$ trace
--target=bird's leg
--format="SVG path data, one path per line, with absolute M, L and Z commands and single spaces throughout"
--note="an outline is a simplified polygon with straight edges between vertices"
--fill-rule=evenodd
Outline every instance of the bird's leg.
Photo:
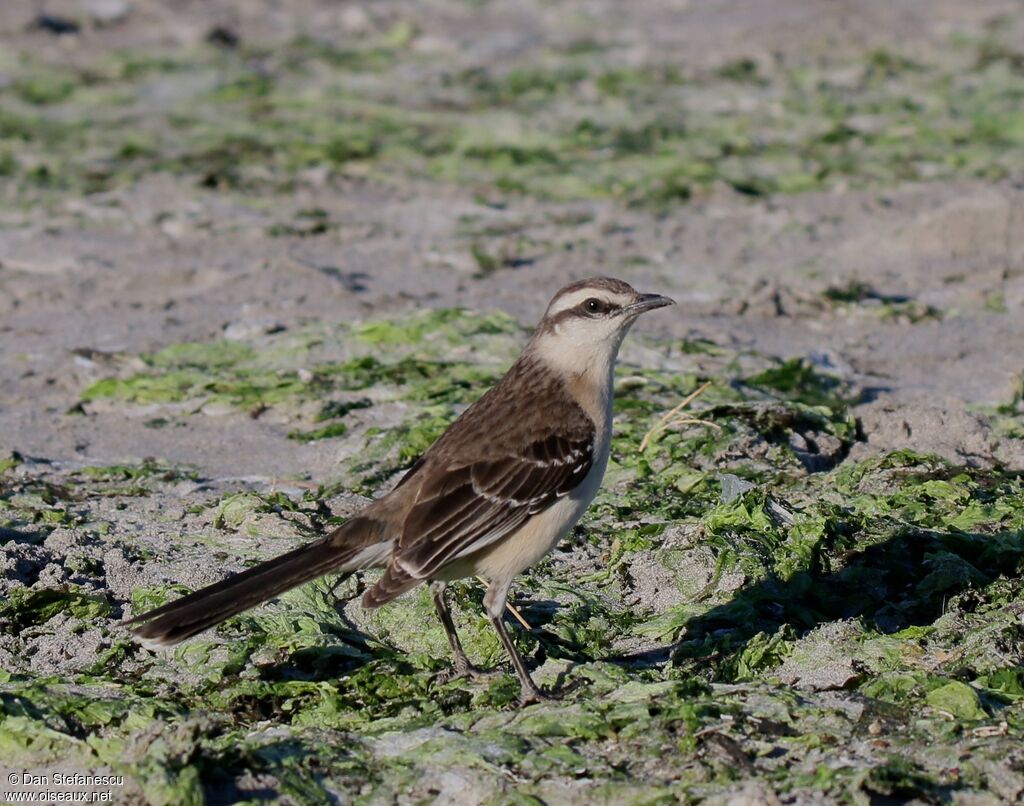
M 535 703 L 557 699 L 556 697 L 543 693 L 533 680 L 528 671 L 523 660 L 505 626 L 503 618 L 510 582 L 492 582 L 485 596 L 484 603 L 494 627 L 512 663 L 521 686 L 519 703 L 520 707 Z
M 526 668 L 523 660 L 505 626 L 501 615 L 491 617 L 491 621 L 501 640 L 510 658 L 521 686 L 519 705 L 523 706 L 547 700 L 552 698 L 544 694 L 534 682 Z
M 430 582 L 430 589 L 437 614 L 443 626 L 452 652 L 456 675 L 463 676 L 467 674 L 471 666 L 462 646 L 445 599 L 446 583 L 438 581 Z
M 439 581 L 432 581 L 429 586 L 437 614 L 444 628 L 452 653 L 454 664 L 453 672 L 440 675 L 440 683 L 460 677 L 467 677 L 471 679 L 477 679 L 488 676 L 486 672 L 477 668 L 470 662 L 461 644 L 452 618 L 445 599 L 446 583 Z

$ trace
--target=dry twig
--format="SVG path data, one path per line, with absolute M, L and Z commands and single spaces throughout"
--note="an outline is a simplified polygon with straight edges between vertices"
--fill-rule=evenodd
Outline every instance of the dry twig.
M 532 628 L 515 606 L 513 606 L 510 602 L 506 601 L 505 606 L 509 611 L 526 630 L 532 631 Z M 477 578 L 485 587 L 489 584 L 483 577 L 477 576 Z
M 721 426 L 713 422 L 681 413 L 685 408 L 711 385 L 710 380 L 702 385 L 669 411 L 664 414 L 644 436 L 638 451 L 643 452 L 649 444 L 653 441 L 654 437 L 671 426 L 700 424 L 721 430 Z

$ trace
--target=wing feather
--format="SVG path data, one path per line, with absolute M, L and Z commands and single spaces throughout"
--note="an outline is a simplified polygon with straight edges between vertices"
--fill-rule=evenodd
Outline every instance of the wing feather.
M 395 493 L 402 515 L 400 534 L 383 578 L 363 597 L 368 606 L 378 606 L 434 575 L 447 564 L 478 551 L 520 528 L 530 518 L 568 495 L 587 477 L 595 460 L 595 422 L 576 399 L 565 380 L 528 348 L 497 385 L 469 407 L 402 479 Z M 556 415 L 538 422 L 537 412 L 552 412 Z
M 594 436 L 592 432 L 583 439 L 568 439 L 554 434 L 525 445 L 522 450 L 510 456 L 450 469 L 430 485 L 431 489 L 412 509 L 404 525 L 403 537 L 394 559 L 406 572 L 419 579 L 429 578 L 446 564 L 481 549 L 517 528 L 530 516 L 544 510 L 569 493 L 585 478 L 592 464 Z

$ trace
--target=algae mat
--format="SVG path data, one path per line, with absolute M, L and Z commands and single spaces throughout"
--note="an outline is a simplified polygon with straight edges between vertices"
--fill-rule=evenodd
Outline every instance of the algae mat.
M 120 802 L 801 803 L 1002 803 L 1024 798 L 1024 369 L 1023 20 L 1018 3 L 870 2 L 810 14 L 801 2 L 644 3 L 560 2 L 379 2 L 363 8 L 309 0 L 286 8 L 264 2 L 183 5 L 173 14 L 149 2 L 50 3 L 42 25 L 27 3 L 0 7 L 0 542 L 5 572 L 0 603 L 0 754 L 4 771 L 123 776 L 111 795 Z M 513 601 L 532 628 L 515 636 L 542 684 L 565 691 L 565 701 L 514 711 L 515 679 L 441 683 L 448 648 L 424 591 L 370 614 L 356 604 L 371 576 L 310 584 L 165 654 L 132 645 L 117 621 L 320 535 L 390 484 L 512 361 L 552 292 L 567 279 L 607 273 L 679 299 L 678 309 L 629 336 L 616 380 L 616 436 L 606 486 L 575 532 L 513 588 Z M 455 617 L 473 660 L 487 666 L 505 663 L 473 580 L 454 585 Z M 647 436 L 665 413 L 706 382 L 688 415 Z
M 517 636 L 545 684 L 567 691 L 565 701 L 514 711 L 515 678 L 439 684 L 447 646 L 425 590 L 371 614 L 351 600 L 367 579 L 310 584 L 175 650 L 158 656 L 129 642 L 116 620 L 321 533 L 361 504 L 359 496 L 391 483 L 501 368 L 525 334 L 509 317 L 442 311 L 416 318 L 265 336 L 252 346 L 232 342 L 178 345 L 138 359 L 140 368 L 83 389 L 80 416 L 101 403 L 145 408 L 152 429 L 176 428 L 208 406 L 270 407 L 306 423 L 287 438 L 341 441 L 341 479 L 330 488 L 286 479 L 239 485 L 155 461 L 61 470 L 16 454 L 6 459 L 1 498 L 9 573 L 1 610 L 4 720 L 0 728 L 7 763 L 36 769 L 59 761 L 124 775 L 135 793 L 157 803 L 281 796 L 296 802 L 355 797 L 374 802 L 423 799 L 645 802 L 665 798 L 698 799 L 745 787 L 799 799 L 899 796 L 944 799 L 977 791 L 1016 798 L 1024 782 L 1016 767 L 1024 721 L 1024 674 L 1020 668 L 1024 609 L 1024 484 L 1018 472 L 973 469 L 907 450 L 858 461 L 844 458 L 858 437 L 842 383 L 801 363 L 685 343 L 638 338 L 618 386 L 616 438 L 607 487 L 569 540 L 517 584 L 514 597 L 532 629 Z M 502 662 L 501 649 L 481 610 L 482 587 L 469 581 L 455 586 L 458 619 L 470 656 L 484 665 Z M 640 450 L 641 439 L 662 412 L 705 380 L 713 384 L 698 400 L 700 421 L 664 428 Z M 453 360 L 453 346 L 473 338 L 472 355 Z M 317 355 L 327 343 L 345 346 L 342 356 Z

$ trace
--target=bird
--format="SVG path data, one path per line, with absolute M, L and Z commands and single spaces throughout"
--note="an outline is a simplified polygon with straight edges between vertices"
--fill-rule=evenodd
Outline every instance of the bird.
M 384 568 L 381 577 L 362 595 L 362 606 L 373 610 L 426 582 L 453 656 L 452 676 L 472 677 L 476 671 L 462 647 L 444 594 L 448 582 L 475 575 L 488 583 L 482 604 L 508 656 L 520 684 L 520 706 L 552 699 L 535 684 L 502 619 L 512 580 L 547 554 L 579 520 L 599 490 L 606 469 L 611 441 L 614 367 L 622 340 L 641 314 L 675 303 L 665 295 L 638 292 L 623 280 L 601 277 L 572 282 L 557 292 L 519 357 L 497 383 L 466 409 L 387 492 L 325 536 L 124 622 L 138 640 L 150 648 L 174 645 L 293 588 L 327 574 L 347 575 L 367 568 Z

